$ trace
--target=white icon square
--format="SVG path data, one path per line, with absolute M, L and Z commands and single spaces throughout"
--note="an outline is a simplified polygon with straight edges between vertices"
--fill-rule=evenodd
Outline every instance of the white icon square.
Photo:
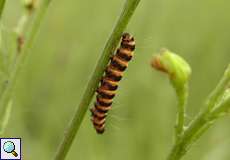
M 0 138 L 1 151 L 0 154 L 0 160 L 21 160 L 21 139 L 19 138 Z

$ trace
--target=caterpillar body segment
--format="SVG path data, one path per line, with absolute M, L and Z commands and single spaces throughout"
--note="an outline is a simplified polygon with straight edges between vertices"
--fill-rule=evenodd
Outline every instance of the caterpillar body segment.
M 124 72 L 128 66 L 128 62 L 132 59 L 133 55 L 133 51 L 135 50 L 135 42 L 133 37 L 128 33 L 123 33 L 120 45 L 115 54 L 112 56 L 109 64 L 106 69 L 99 86 L 97 90 L 95 91 L 97 92 L 96 101 L 93 108 L 91 108 L 92 118 L 92 122 L 98 134 L 100 134 L 104 133 L 105 129 L 105 124 L 106 118 L 108 111 L 112 109 L 111 108 L 113 102 L 113 98 L 115 97 L 119 82 L 122 79 Z

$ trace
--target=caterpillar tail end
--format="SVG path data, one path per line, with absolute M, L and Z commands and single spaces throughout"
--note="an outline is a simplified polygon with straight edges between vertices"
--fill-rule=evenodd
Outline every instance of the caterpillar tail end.
M 97 134 L 102 135 L 104 133 L 105 129 L 103 128 L 104 129 L 96 130 Z

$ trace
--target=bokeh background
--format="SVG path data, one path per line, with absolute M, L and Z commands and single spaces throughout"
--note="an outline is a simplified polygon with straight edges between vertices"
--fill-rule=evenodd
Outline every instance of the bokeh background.
M 90 113 L 88 112 L 77 136 L 68 155 L 67 160 L 73 159 L 84 160 L 161 160 L 165 159 L 172 145 L 177 103 L 175 94 L 166 76 L 153 70 L 149 64 L 152 55 L 164 47 L 168 48 L 185 58 L 190 64 L 193 70 L 190 85 L 190 92 L 186 119 L 191 120 L 203 105 L 205 99 L 217 83 L 230 60 L 230 23 L 229 19 L 230 1 L 222 0 L 195 0 L 191 1 L 181 0 L 142 0 L 126 30 L 135 36 L 137 48 L 133 59 L 121 83 L 112 110 L 109 114 L 107 125 L 107 130 L 103 136 L 97 135 L 94 130 L 90 121 Z M 23 151 L 24 159 L 31 160 L 51 160 L 62 137 L 67 124 L 76 108 L 89 78 L 124 4 L 124 0 L 100 0 L 96 1 L 88 0 L 53 0 L 38 35 L 30 56 L 17 83 L 17 87 L 14 96 L 13 112 L 5 135 L 12 137 L 21 137 L 23 142 Z M 229 118 L 225 118 L 218 121 L 193 147 L 183 160 L 229 160 L 230 135 Z M 7 2 L 3 19 L 3 23 L 6 28 L 13 29 L 22 13 L 21 1 L 11 0 Z

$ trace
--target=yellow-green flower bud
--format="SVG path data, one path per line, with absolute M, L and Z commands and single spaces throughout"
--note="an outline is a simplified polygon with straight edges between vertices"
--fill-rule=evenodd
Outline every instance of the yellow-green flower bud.
M 163 72 L 167 73 L 169 76 L 171 81 L 175 88 L 178 88 L 176 89 L 183 87 L 188 81 L 190 77 L 191 73 L 191 69 L 188 63 L 182 58 L 176 54 L 171 52 L 170 51 L 166 49 L 162 49 L 160 52 L 160 54 L 155 55 L 152 60 L 151 63 L 152 67 Z

